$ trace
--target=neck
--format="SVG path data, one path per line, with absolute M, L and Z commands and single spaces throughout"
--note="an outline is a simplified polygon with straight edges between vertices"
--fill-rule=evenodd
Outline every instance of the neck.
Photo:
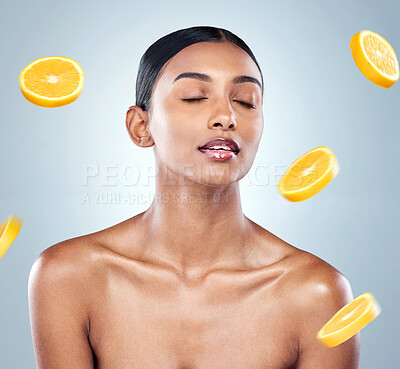
M 150 207 L 143 213 L 142 224 L 147 235 L 145 254 L 172 265 L 181 272 L 190 275 L 197 275 L 216 267 L 225 267 L 243 265 L 246 242 L 250 234 L 250 221 L 242 212 L 238 182 L 225 186 L 212 186 L 194 182 L 172 185 L 166 181 L 165 172 L 159 171 L 156 180 L 156 191 L 154 199 Z

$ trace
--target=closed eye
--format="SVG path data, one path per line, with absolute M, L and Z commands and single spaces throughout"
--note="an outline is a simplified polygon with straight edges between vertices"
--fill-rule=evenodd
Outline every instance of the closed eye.
M 253 105 L 249 103 L 241 101 L 235 100 L 233 100 L 241 104 L 250 109 L 254 109 L 257 108 Z M 208 98 L 192 98 L 188 99 L 181 99 L 186 102 L 191 103 L 202 100 L 206 99 Z

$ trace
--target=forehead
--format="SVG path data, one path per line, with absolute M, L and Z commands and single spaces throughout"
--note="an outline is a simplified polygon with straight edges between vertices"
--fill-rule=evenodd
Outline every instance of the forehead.
M 246 75 L 254 77 L 261 81 L 261 75 L 255 63 L 249 55 L 242 49 L 238 46 L 229 42 L 199 42 L 183 49 L 167 62 L 163 69 L 160 79 L 160 83 L 167 82 L 170 86 L 179 74 L 186 72 L 194 72 L 205 73 L 209 75 L 214 79 L 223 79 L 238 75 Z

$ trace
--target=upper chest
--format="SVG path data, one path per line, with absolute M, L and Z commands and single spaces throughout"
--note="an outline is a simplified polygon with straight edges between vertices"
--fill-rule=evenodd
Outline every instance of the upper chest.
M 284 296 L 279 292 L 282 270 L 261 271 L 257 273 L 229 275 L 211 274 L 202 279 L 179 280 L 169 273 L 151 270 L 136 265 L 131 268 L 121 267 L 105 269 L 96 282 L 96 289 L 90 314 L 90 342 L 96 358 L 96 369 L 122 369 L 151 368 L 180 369 L 186 368 L 275 369 L 289 368 L 297 356 L 294 339 L 290 308 L 285 302 Z

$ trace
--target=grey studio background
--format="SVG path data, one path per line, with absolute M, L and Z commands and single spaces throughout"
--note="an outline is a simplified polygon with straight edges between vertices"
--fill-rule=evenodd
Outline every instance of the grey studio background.
M 135 102 L 134 88 L 139 60 L 149 45 L 164 35 L 178 29 L 198 25 L 211 25 L 229 29 L 243 39 L 253 51 L 262 69 L 265 81 L 264 115 L 265 127 L 259 150 L 251 171 L 240 182 L 243 211 L 248 217 L 283 239 L 324 259 L 343 273 L 351 283 L 354 297 L 368 291 L 374 293 L 382 308 L 382 315 L 362 330 L 360 369 L 397 368 L 398 343 L 399 269 L 398 218 L 400 82 L 387 90 L 374 85 L 363 76 L 354 63 L 349 46 L 351 36 L 364 29 L 375 31 L 387 39 L 400 58 L 400 1 L 390 1 L 252 1 L 154 2 L 124 1 L 70 1 L 61 5 L 51 1 L 31 1 L 0 2 L 1 72 L 0 102 L 1 106 L 0 144 L 1 166 L 0 219 L 14 213 L 25 221 L 15 242 L 0 261 L 0 369 L 35 368 L 28 310 L 27 282 L 32 263 L 41 251 L 59 241 L 100 230 L 122 221 L 147 209 L 154 193 L 154 159 L 152 149 L 141 149 L 132 143 L 125 129 L 125 115 L 128 107 Z M 18 78 L 20 71 L 36 58 L 53 55 L 68 56 L 78 61 L 85 71 L 85 83 L 80 99 L 67 106 L 49 109 L 30 104 L 20 92 Z M 329 146 L 337 155 L 341 168 L 337 177 L 320 193 L 308 200 L 292 204 L 277 193 L 276 183 L 290 163 L 308 150 L 321 145 Z

